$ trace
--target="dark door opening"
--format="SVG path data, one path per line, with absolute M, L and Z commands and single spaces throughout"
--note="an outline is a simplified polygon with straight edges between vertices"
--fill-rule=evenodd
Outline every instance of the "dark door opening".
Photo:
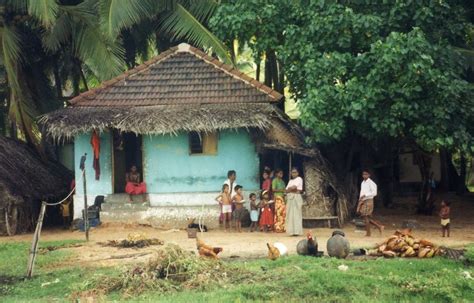
M 130 170 L 131 166 L 135 165 L 141 175 L 143 181 L 142 149 L 142 136 L 131 133 L 121 133 L 115 130 L 114 135 L 114 193 L 124 193 L 126 182 L 125 175 Z
M 277 169 L 282 169 L 284 174 L 283 180 L 287 183 L 291 177 L 290 174 L 290 156 L 288 152 L 277 150 L 264 150 L 260 155 L 260 181 L 263 182 L 262 175 L 265 167 L 269 167 L 273 172 Z M 296 154 L 291 154 L 291 166 L 296 167 L 299 171 L 299 175 L 304 179 L 303 165 L 303 161 L 302 157 Z

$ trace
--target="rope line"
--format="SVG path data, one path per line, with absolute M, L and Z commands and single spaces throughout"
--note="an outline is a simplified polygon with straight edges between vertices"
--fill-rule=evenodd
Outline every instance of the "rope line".
M 49 203 L 45 202 L 46 205 L 49 206 L 55 206 L 60 204 L 67 200 L 74 192 L 78 183 L 81 181 L 84 175 L 84 171 L 82 171 L 80 178 L 75 184 L 71 191 L 70 192 L 65 198 L 58 202 L 54 203 Z

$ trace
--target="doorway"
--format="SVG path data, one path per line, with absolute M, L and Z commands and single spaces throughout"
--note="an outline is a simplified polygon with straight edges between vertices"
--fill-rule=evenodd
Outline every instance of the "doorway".
M 265 149 L 260 154 L 260 179 L 261 183 L 263 182 L 262 175 L 263 171 L 265 167 L 269 167 L 273 171 L 279 168 L 283 170 L 284 175 L 283 179 L 286 185 L 290 178 L 290 156 L 288 152 L 279 150 L 275 150 Z M 303 163 L 303 159 L 300 155 L 296 154 L 291 154 L 291 166 L 298 168 L 300 177 L 304 178 Z
M 114 193 L 124 193 L 126 182 L 125 175 L 130 169 L 132 165 L 135 165 L 143 180 L 142 150 L 142 136 L 131 133 L 121 133 L 115 129 L 114 131 L 113 143 L 114 155 Z

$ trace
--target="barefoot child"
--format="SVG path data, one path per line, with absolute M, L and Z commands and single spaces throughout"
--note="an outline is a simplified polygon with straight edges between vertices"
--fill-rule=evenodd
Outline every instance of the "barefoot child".
M 263 231 L 268 232 L 272 227 L 274 222 L 273 221 L 274 216 L 271 208 L 271 204 L 274 202 L 269 200 L 269 194 L 267 191 L 263 191 L 260 205 L 261 211 L 262 212 L 260 218 L 260 226 L 263 227 Z
M 250 228 L 250 232 L 252 232 L 257 229 L 259 213 L 258 210 L 258 205 L 256 199 L 256 195 L 255 193 L 251 193 L 249 196 L 250 202 L 250 209 L 251 209 L 250 213 L 251 223 Z
M 447 233 L 447 237 L 450 237 L 450 203 L 446 201 L 443 200 L 441 203 L 441 208 L 439 214 L 439 215 L 441 219 L 441 223 L 442 237 L 445 237 L 446 232 Z
M 223 222 L 224 220 L 224 227 L 226 231 L 231 229 L 230 228 L 230 223 L 232 211 L 232 207 L 230 193 L 228 184 L 224 184 L 222 188 L 222 191 L 220 195 L 216 197 L 216 201 L 221 205 L 223 216 L 224 214 Z
M 235 204 L 234 217 L 236 224 L 236 230 L 241 233 L 241 220 L 242 220 L 245 213 L 244 210 L 244 202 L 242 190 L 242 186 L 238 185 L 234 188 L 236 189 L 236 193 L 232 200 Z

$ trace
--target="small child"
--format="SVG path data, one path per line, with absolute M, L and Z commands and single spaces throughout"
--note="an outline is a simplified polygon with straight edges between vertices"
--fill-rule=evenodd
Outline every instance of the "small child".
M 63 223 L 63 227 L 65 228 L 69 228 L 71 224 L 70 208 L 71 200 L 67 199 L 69 200 L 67 200 L 60 204 L 61 214 L 62 212 Z
M 235 186 L 236 193 L 232 199 L 235 204 L 234 217 L 234 218 L 236 222 L 236 229 L 238 232 L 242 232 L 241 229 L 241 220 L 242 220 L 245 213 L 244 205 L 243 205 L 245 201 L 243 197 L 242 189 L 243 187 L 239 185 Z
M 261 209 L 260 226 L 263 227 L 263 231 L 268 232 L 272 227 L 274 223 L 273 219 L 274 217 L 271 205 L 274 202 L 269 200 L 269 195 L 268 191 L 263 191 L 262 194 L 260 206 Z
M 249 196 L 250 202 L 250 209 L 251 209 L 250 213 L 251 223 L 250 228 L 250 232 L 252 232 L 257 229 L 259 213 L 258 210 L 258 206 L 256 200 L 256 195 L 255 193 L 251 193 Z
M 446 232 L 447 233 L 447 237 L 450 237 L 450 202 L 448 202 L 444 200 L 442 200 L 441 204 L 441 208 L 439 214 L 439 215 L 441 219 L 441 223 L 442 237 L 445 237 Z
M 224 219 L 223 217 L 225 231 L 226 231 L 230 230 L 230 223 L 232 211 L 231 196 L 230 198 L 229 186 L 228 184 L 224 184 L 222 188 L 222 191 L 220 195 L 216 197 L 216 201 L 221 205 L 222 212 L 224 216 Z

